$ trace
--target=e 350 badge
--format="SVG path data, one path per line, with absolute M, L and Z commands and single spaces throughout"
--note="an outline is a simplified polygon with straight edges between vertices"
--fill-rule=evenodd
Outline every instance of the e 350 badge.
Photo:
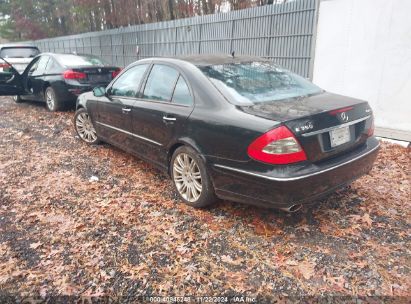
M 295 132 L 304 132 L 310 130 L 312 130 L 314 128 L 313 123 L 312 121 L 309 121 L 304 124 L 300 126 L 295 127 Z

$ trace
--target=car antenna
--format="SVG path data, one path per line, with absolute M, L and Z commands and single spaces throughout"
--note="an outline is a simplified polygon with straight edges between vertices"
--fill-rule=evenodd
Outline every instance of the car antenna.
M 233 51 L 231 52 L 232 58 L 234 58 L 235 52 Z

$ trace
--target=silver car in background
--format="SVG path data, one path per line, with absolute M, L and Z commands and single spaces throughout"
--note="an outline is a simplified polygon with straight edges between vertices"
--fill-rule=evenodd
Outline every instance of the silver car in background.
M 20 44 L 6 44 L 4 45 L 0 45 L 0 58 L 5 59 L 3 60 L 0 59 L 0 72 L 5 72 L 9 71 L 11 65 L 21 74 L 32 60 L 36 56 L 40 53 L 39 49 L 34 45 Z

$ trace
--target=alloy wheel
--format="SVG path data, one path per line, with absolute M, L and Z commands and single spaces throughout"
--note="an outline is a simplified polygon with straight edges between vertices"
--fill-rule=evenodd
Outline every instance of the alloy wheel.
M 182 197 L 189 202 L 196 202 L 199 198 L 202 192 L 202 179 L 200 170 L 198 165 L 194 159 L 189 155 L 185 153 L 180 153 L 175 159 L 173 165 L 173 179 L 177 189 Z
M 48 109 L 53 110 L 55 106 L 55 100 L 53 92 L 50 90 L 46 90 L 46 101 Z
M 82 140 L 86 141 L 88 143 L 94 143 L 97 139 L 97 135 L 88 113 L 84 112 L 82 112 L 76 116 L 76 119 L 75 124 L 78 135 L 80 136 Z

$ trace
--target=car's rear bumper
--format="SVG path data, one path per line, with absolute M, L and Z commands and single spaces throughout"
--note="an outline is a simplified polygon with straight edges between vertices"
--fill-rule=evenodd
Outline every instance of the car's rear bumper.
M 77 82 L 70 83 L 72 82 L 69 81 L 65 81 L 67 82 L 61 84 L 63 85 L 59 88 L 58 97 L 62 100 L 66 102 L 71 102 L 74 107 L 76 100 L 78 96 L 86 92 L 88 92 L 92 91 L 94 87 L 100 86 L 104 86 L 104 87 L 108 84 L 106 83 L 101 83 L 91 84 L 89 83 L 85 84 L 81 84 Z
M 315 164 L 306 164 L 298 166 L 283 167 L 279 168 L 264 166 L 265 170 L 253 171 L 247 169 L 247 164 L 236 166 L 214 160 L 210 167 L 216 193 L 221 198 L 244 203 L 270 207 L 286 209 L 294 205 L 308 203 L 337 189 L 346 185 L 370 171 L 378 153 L 379 145 L 378 140 L 372 137 L 362 146 L 346 154 Z
M 79 95 L 84 94 L 82 93 L 88 92 L 93 90 L 93 88 L 90 84 L 80 85 L 66 84 L 65 99 L 68 100 L 75 101 Z

